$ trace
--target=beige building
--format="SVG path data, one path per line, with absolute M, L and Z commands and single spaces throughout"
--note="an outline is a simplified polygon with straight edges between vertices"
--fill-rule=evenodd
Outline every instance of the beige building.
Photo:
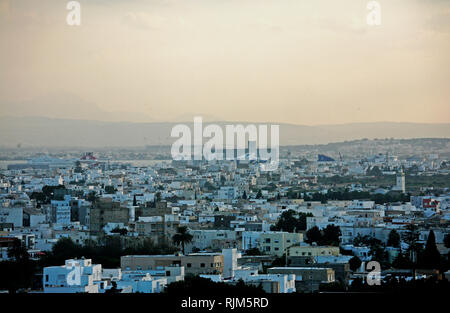
M 153 270 L 163 268 L 167 266 L 184 266 L 186 274 L 220 274 L 223 272 L 224 264 L 224 257 L 222 254 L 214 253 L 194 253 L 187 255 L 130 255 L 121 257 L 121 268 L 123 271 L 136 270 Z
M 142 216 L 142 217 L 155 216 L 163 216 L 167 214 L 172 214 L 172 208 L 167 206 L 167 202 L 163 202 L 159 201 L 161 202 L 156 202 L 154 207 L 153 207 L 149 205 L 142 207 L 141 206 L 136 208 L 135 214 L 137 219 Z
M 277 232 L 269 232 L 267 233 L 262 233 L 259 238 L 258 249 L 265 254 L 275 255 L 281 257 L 285 253 L 287 248 L 291 246 L 300 244 L 303 240 L 303 234 L 299 233 Z
M 104 226 L 108 223 L 123 223 L 124 225 L 128 225 L 129 219 L 129 209 L 126 207 L 122 207 L 119 202 L 115 202 L 110 198 L 102 198 L 96 201 L 95 201 L 90 213 L 90 230 L 93 234 L 97 234 L 102 232 Z
M 135 223 L 135 231 L 141 236 L 149 237 L 153 240 L 155 244 L 157 244 L 172 237 L 176 233 L 178 228 L 180 225 L 179 221 L 165 221 L 163 217 L 159 220 L 149 221 L 139 221 Z
M 288 256 L 314 256 L 312 257 L 321 256 L 337 256 L 340 254 L 339 247 L 329 246 L 293 246 L 288 248 Z
M 319 290 L 320 284 L 326 284 L 331 283 L 335 281 L 335 271 L 331 268 L 325 268 L 303 267 L 274 267 L 268 269 L 268 274 L 294 274 L 296 278 L 295 279 L 295 286 L 297 291 L 302 292 L 311 292 Z

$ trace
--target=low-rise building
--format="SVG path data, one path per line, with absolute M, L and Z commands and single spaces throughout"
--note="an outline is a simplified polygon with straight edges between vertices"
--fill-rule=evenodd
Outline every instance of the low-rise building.
M 338 256 L 340 253 L 339 247 L 329 246 L 316 246 L 303 245 L 299 246 L 293 246 L 288 248 L 288 256 L 314 256 L 312 257 L 321 256 Z
M 130 255 L 121 257 L 121 267 L 122 271 L 139 270 L 155 270 L 162 269 L 167 266 L 184 266 L 186 274 L 222 274 L 224 267 L 224 256 L 219 253 L 194 253 L 187 255 Z
M 92 259 L 70 259 L 65 261 L 65 265 L 61 266 L 55 266 L 45 267 L 43 273 L 43 285 L 45 293 L 99 293 L 98 285 L 93 282 L 101 281 L 102 273 L 101 264 L 92 264 Z
M 304 292 L 311 292 L 318 291 L 320 284 L 324 284 L 331 283 L 335 281 L 335 273 L 333 269 L 329 268 L 302 267 L 301 267 L 274 267 L 268 269 L 268 274 L 295 274 L 295 287 L 297 291 Z
M 297 245 L 303 241 L 303 233 L 275 232 L 269 232 L 265 233 L 261 233 L 259 240 L 258 247 L 260 251 L 264 253 L 278 256 L 282 256 L 291 245 Z

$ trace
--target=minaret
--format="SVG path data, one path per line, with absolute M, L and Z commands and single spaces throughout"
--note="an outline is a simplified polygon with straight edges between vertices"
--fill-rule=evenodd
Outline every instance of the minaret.
M 405 193 L 406 189 L 405 188 L 405 175 L 403 171 L 402 169 L 398 174 L 396 180 L 396 190 L 402 191 L 402 193 Z

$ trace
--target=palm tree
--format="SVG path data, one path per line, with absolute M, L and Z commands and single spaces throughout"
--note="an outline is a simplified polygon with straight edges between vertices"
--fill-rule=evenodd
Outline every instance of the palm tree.
M 416 273 L 417 257 L 420 253 L 422 249 L 422 245 L 419 241 L 419 230 L 417 226 L 413 223 L 406 226 L 407 231 L 403 234 L 402 238 L 403 240 L 408 246 L 407 252 L 409 253 L 409 257 L 412 265 L 413 277 L 415 281 Z
M 191 242 L 193 237 L 187 230 L 187 227 L 185 226 L 180 226 L 182 227 L 178 227 L 177 232 L 172 238 L 173 242 L 177 245 L 180 245 L 181 243 L 183 255 L 184 253 L 185 255 L 185 244 Z

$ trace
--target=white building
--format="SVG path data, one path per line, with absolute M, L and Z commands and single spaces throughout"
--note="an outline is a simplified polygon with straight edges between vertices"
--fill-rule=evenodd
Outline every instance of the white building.
M 71 197 L 70 195 L 66 195 L 63 200 L 51 200 L 51 221 L 54 223 L 62 225 L 69 225 L 71 221 L 71 210 L 70 201 Z
M 92 264 L 92 259 L 70 259 L 66 261 L 64 266 L 52 266 L 44 268 L 43 277 L 43 285 L 45 293 L 99 293 L 98 285 L 93 282 L 101 281 L 102 275 L 101 264 Z
M 223 276 L 226 277 L 234 277 L 235 271 L 238 267 L 237 263 L 237 259 L 240 257 L 240 253 L 237 252 L 237 249 L 233 248 L 234 249 L 224 249 L 223 248 L 222 253 L 224 256 L 224 263 Z
M 23 227 L 23 208 L 15 207 L 0 207 L 0 223 L 13 223 L 15 228 L 18 228 Z
M 217 196 L 217 199 L 221 199 L 230 200 L 235 199 L 237 196 L 237 192 L 236 187 L 231 187 L 227 186 L 225 187 L 220 187 L 220 191 L 219 189 Z
M 128 291 L 134 293 L 159 293 L 163 291 L 168 282 L 166 277 L 154 277 L 149 273 L 145 271 L 127 271 L 122 273 L 122 279 L 119 281 L 117 281 L 117 288 Z

